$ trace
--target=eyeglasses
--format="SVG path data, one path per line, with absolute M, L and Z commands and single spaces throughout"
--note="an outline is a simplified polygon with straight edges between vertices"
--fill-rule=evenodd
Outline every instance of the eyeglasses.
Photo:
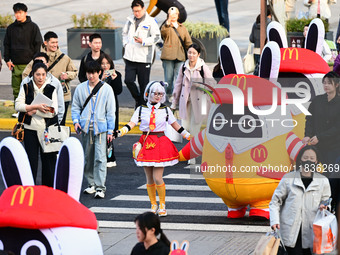
M 155 96 L 163 97 L 165 94 L 166 93 L 158 92 L 152 92 L 154 95 Z

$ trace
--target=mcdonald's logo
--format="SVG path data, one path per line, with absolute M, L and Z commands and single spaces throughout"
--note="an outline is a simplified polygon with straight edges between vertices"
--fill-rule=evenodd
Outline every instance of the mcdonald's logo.
M 296 60 L 298 60 L 298 49 L 296 48 L 286 48 L 284 51 L 282 60 L 285 60 L 287 50 L 289 53 L 289 59 L 292 59 L 293 54 L 294 50 L 296 54 L 295 53 L 296 57 Z
M 237 75 L 236 75 L 231 79 L 231 83 L 233 86 L 234 78 L 236 78 L 236 85 L 238 88 L 240 84 L 243 79 L 243 86 L 242 90 L 245 90 L 246 88 L 246 76 L 244 76 L 244 75 L 240 77 Z
M 25 187 L 21 186 L 20 186 L 16 188 L 13 194 L 11 202 L 11 206 L 15 205 L 14 204 L 18 193 L 20 192 L 20 195 L 19 204 L 23 204 L 26 196 L 27 192 L 30 191 L 29 194 L 30 194 L 29 197 L 28 206 L 32 206 L 34 197 L 34 190 L 32 186 Z
M 251 150 L 251 157 L 255 162 L 259 163 L 265 161 L 268 155 L 268 152 L 265 146 L 261 145 L 259 145 Z

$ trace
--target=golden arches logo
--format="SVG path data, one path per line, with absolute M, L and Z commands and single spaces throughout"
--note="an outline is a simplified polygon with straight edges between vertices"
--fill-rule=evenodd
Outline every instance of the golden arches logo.
M 292 59 L 293 54 L 294 50 L 296 54 L 295 53 L 296 57 L 296 60 L 298 60 L 298 49 L 294 48 L 290 49 L 292 48 L 286 48 L 284 51 L 282 60 L 285 60 L 287 49 L 289 53 L 288 56 L 289 59 Z
M 255 148 L 253 152 L 253 157 L 254 159 L 257 155 L 257 158 L 266 158 L 266 152 L 264 148 Z
M 246 88 L 246 76 L 244 76 L 244 75 L 240 77 L 237 75 L 236 75 L 231 79 L 231 83 L 233 86 L 234 78 L 236 78 L 236 85 L 238 88 L 241 82 L 242 79 L 243 81 L 243 86 L 242 90 L 245 90 Z
M 32 186 L 26 187 L 21 186 L 17 187 L 13 194 L 11 202 L 11 206 L 13 206 L 15 202 L 16 197 L 20 190 L 20 195 L 19 204 L 23 204 L 27 192 L 30 191 L 29 199 L 28 204 L 28 206 L 32 206 L 34 197 L 34 190 Z
M 255 162 L 260 163 L 264 161 L 265 161 L 268 156 L 268 152 L 265 146 L 261 145 L 258 146 L 252 149 L 250 153 L 251 153 L 251 157 Z

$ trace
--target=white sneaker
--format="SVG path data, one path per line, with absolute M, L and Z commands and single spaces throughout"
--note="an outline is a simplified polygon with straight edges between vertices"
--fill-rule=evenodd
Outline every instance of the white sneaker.
M 157 212 L 158 206 L 156 205 L 158 204 L 152 204 L 151 207 L 151 213 L 152 211 L 155 215 Z
M 96 191 L 95 186 L 90 186 L 84 190 L 83 193 L 88 194 L 94 194 Z
M 193 159 L 189 159 L 188 162 L 189 165 L 195 165 L 196 164 L 196 160 L 194 157 Z
M 12 116 L 14 118 L 18 118 L 19 113 L 13 113 Z
M 107 162 L 107 168 L 114 167 L 116 167 L 117 166 L 116 161 L 112 161 L 114 162 Z
M 167 216 L 167 212 L 165 208 L 165 204 L 160 204 L 159 209 L 157 211 L 158 216 L 162 217 Z
M 97 198 L 101 198 L 102 200 L 105 196 L 105 194 L 103 190 L 100 189 L 99 188 L 96 192 L 94 197 Z

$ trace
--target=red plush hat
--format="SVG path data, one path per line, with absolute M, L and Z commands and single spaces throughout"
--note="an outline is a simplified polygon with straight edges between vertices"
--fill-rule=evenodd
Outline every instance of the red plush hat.
M 323 59 L 320 55 L 308 49 L 300 48 L 280 48 L 281 53 L 280 72 L 291 72 L 309 74 L 318 73 L 322 73 L 327 74 L 330 70 L 328 64 Z
M 248 88 L 252 88 L 253 97 L 253 105 L 255 106 L 272 105 L 272 94 L 273 88 L 277 88 L 278 105 L 281 105 L 281 89 L 271 82 L 269 80 L 258 77 L 259 76 L 240 74 L 230 74 L 225 76 L 220 80 L 219 85 L 232 85 L 236 86 L 242 90 L 244 97 L 245 102 L 244 103 L 245 106 L 248 106 Z M 233 104 L 233 96 L 229 89 L 223 88 L 216 88 L 213 96 L 215 97 L 217 92 L 220 98 L 222 103 L 227 104 Z
M 8 227 L 32 229 L 38 229 L 60 227 L 65 227 L 65 226 L 82 228 L 97 229 L 97 223 L 95 215 L 83 205 L 72 198 L 64 192 L 45 186 L 26 186 L 14 185 L 5 190 L 0 198 L 0 227 Z

